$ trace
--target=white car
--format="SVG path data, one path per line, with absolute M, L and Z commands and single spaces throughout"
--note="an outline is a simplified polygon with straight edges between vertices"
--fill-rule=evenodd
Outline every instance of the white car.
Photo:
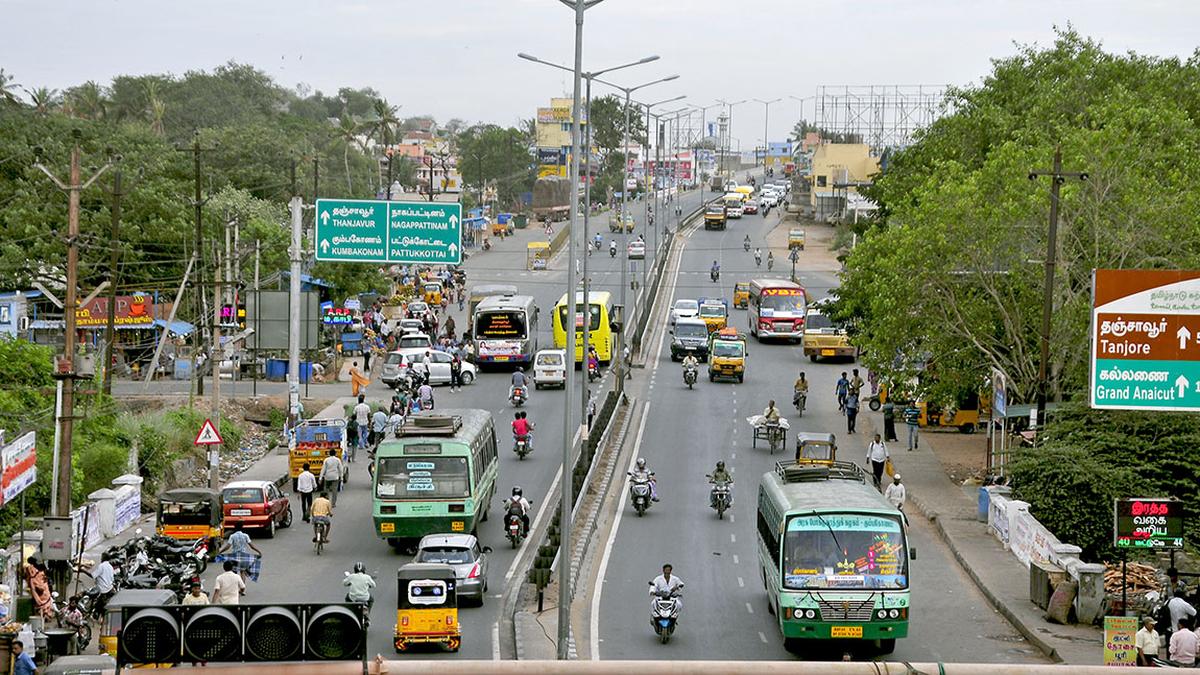
M 644 241 L 638 240 L 634 240 L 629 243 L 628 248 L 628 259 L 644 259 L 646 247 Z
M 429 305 L 422 301 L 415 301 L 409 303 L 407 306 L 407 310 L 414 316 L 420 316 L 425 314 L 429 310 Z
M 387 384 L 394 387 L 410 368 L 422 369 L 424 356 L 427 350 L 430 354 L 430 384 L 450 384 L 450 365 L 453 357 L 446 352 L 421 348 L 408 348 L 389 352 L 386 358 L 381 379 Z M 464 385 L 472 384 L 476 376 L 476 367 L 464 360 L 461 364 L 461 378 Z
M 764 190 L 760 195 L 760 200 L 763 205 L 773 207 L 777 206 L 779 201 L 779 197 L 777 193 L 771 190 Z
M 398 330 L 401 335 L 405 335 L 413 333 L 422 333 L 424 330 L 424 322 L 418 319 L 401 319 L 398 323 Z
M 674 326 L 677 320 L 681 318 L 696 318 L 699 314 L 699 304 L 696 300 L 688 299 L 680 299 L 675 301 L 670 312 L 669 322 L 671 326 Z
M 396 346 L 398 350 L 413 349 L 432 349 L 433 345 L 429 336 L 419 332 L 413 333 L 406 333 L 400 336 Z
M 549 386 L 556 386 L 565 387 L 565 372 L 566 351 L 559 349 L 544 349 L 537 352 L 534 359 L 533 370 L 533 379 L 536 390 Z

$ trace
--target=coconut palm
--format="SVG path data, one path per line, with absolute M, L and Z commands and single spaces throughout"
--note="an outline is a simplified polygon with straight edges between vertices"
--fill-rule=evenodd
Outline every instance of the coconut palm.
M 20 105 L 20 101 L 16 93 L 18 86 L 15 82 L 14 77 L 6 72 L 3 68 L 0 68 L 0 100 L 7 104 L 16 105 Z
M 69 90 L 67 96 L 71 108 L 76 116 L 87 119 L 100 120 L 106 117 L 108 102 L 104 88 L 94 81 L 88 81 Z
M 43 116 L 59 105 L 60 101 L 59 90 L 45 87 L 38 87 L 34 89 L 25 89 L 26 93 L 29 97 L 36 113 Z
M 359 134 L 361 126 L 347 111 L 343 110 L 342 114 L 339 118 L 335 136 L 342 142 L 344 159 L 344 165 L 349 195 L 353 196 L 352 175 L 349 160 L 349 149 L 351 145 L 359 143 Z
M 166 104 L 159 94 L 158 81 L 150 80 L 145 83 L 144 88 L 147 103 L 146 116 L 153 132 L 160 137 L 165 135 L 164 121 Z

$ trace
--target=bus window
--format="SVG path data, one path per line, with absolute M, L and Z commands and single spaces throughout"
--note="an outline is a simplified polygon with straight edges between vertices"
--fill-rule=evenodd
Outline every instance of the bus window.
M 899 589 L 908 587 L 907 570 L 907 555 L 903 532 L 898 518 L 882 515 L 833 513 L 824 515 L 794 516 L 788 521 L 783 543 L 784 587 L 791 589 L 832 588 L 859 589 Z
M 377 469 L 376 488 L 376 497 L 394 499 L 417 499 L 421 500 L 462 498 L 470 496 L 471 482 L 465 457 L 444 457 L 428 456 L 419 458 L 411 457 L 385 457 L 380 459 Z

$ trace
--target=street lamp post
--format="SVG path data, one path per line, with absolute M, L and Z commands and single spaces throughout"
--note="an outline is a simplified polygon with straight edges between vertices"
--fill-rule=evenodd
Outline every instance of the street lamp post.
M 753 100 L 764 105 L 764 134 L 763 141 L 764 145 L 763 156 L 763 166 L 765 171 L 767 159 L 767 152 L 769 145 L 769 134 L 768 130 L 769 110 L 769 106 L 774 103 L 780 102 L 783 98 L 777 98 L 769 101 L 758 99 Z
M 721 160 L 725 160 L 725 155 L 727 155 L 730 148 L 730 142 L 732 140 L 732 122 L 733 108 L 749 101 L 745 99 L 733 102 L 729 102 L 718 98 L 718 102 L 725 105 L 728 110 L 727 121 L 727 130 L 724 136 L 722 145 L 723 151 Z
M 582 239 L 585 255 L 582 256 L 582 288 L 585 319 L 583 323 L 581 379 L 581 419 L 585 419 L 588 405 L 587 348 L 590 343 L 590 280 L 588 272 L 588 261 L 590 254 L 589 228 L 591 207 L 590 198 L 592 181 L 591 152 L 591 89 L 592 81 L 602 74 L 659 60 L 660 56 L 652 55 L 632 62 L 596 71 L 580 74 L 586 83 L 585 108 L 588 113 L 588 121 L 586 125 L 585 158 L 585 184 L 584 213 Z M 519 53 L 517 57 L 562 70 L 570 70 L 566 67 L 523 53 Z
M 707 138 L 706 134 L 707 130 L 706 119 L 706 111 L 711 108 L 721 105 L 719 102 L 708 106 L 694 106 L 694 109 L 700 112 L 702 117 L 701 126 L 700 139 Z M 700 202 L 703 206 L 704 200 L 704 188 L 703 177 L 700 176 Z M 694 171 L 696 171 L 699 177 L 698 169 L 699 165 L 698 156 L 698 152 L 694 152 L 693 160 L 694 164 Z M 697 151 L 699 144 L 697 141 Z

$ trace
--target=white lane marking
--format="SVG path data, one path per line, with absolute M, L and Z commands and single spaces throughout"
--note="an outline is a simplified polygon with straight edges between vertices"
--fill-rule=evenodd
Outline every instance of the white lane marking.
M 493 623 L 491 632 L 492 652 L 492 661 L 499 661 L 501 658 L 499 640 L 499 623 L 497 622 Z
M 754 614 L 754 611 L 752 605 L 748 602 L 744 604 L 746 608 L 749 614 Z
M 515 574 L 518 564 L 521 559 L 526 547 L 530 545 L 531 539 L 527 537 L 522 543 L 519 549 L 505 575 L 505 588 L 508 588 L 512 579 Z M 562 467 L 562 463 L 559 462 L 555 472 L 555 477 L 546 494 L 551 495 L 555 494 L 561 479 Z M 537 514 L 533 520 L 530 527 L 530 531 L 536 531 L 541 520 L 546 517 L 547 509 L 538 509 Z M 580 441 L 582 428 L 577 431 L 572 443 L 576 444 Z
M 737 577 L 738 584 L 740 588 L 744 588 L 745 586 L 744 579 L 741 577 Z
M 763 632 L 759 631 L 758 635 L 762 643 L 767 644 L 768 642 L 767 638 Z
M 735 517 L 734 514 L 731 513 L 729 516 L 729 520 L 731 524 L 732 523 L 735 521 Z
M 733 561 L 735 565 L 740 564 L 739 556 L 735 553 L 733 556 Z
M 730 535 L 731 543 L 736 543 L 736 535 L 732 533 Z
M 628 472 L 621 482 L 621 488 L 617 497 L 618 507 L 600 562 L 591 601 L 589 628 L 590 638 L 590 660 L 600 660 L 599 645 L 600 640 L 599 631 L 601 593 L 609 561 L 615 542 L 624 511 L 623 496 L 628 490 L 629 477 Z M 651 403 L 647 401 L 642 411 L 642 417 L 630 460 L 626 472 L 634 470 L 642 441 Z

